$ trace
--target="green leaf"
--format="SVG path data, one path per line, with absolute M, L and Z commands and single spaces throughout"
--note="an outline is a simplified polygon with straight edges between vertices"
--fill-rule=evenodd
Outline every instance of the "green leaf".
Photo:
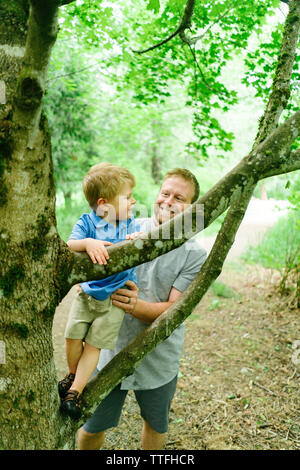
M 160 8 L 160 0 L 146 0 L 148 1 L 147 10 L 151 10 L 155 12 L 156 13 L 158 13 Z
M 235 399 L 236 398 L 235 394 L 230 394 L 232 395 L 227 396 L 227 399 Z

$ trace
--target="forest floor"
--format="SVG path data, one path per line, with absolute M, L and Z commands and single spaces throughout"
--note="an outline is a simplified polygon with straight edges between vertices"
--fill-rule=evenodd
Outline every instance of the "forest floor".
M 277 287 L 279 279 L 278 273 L 260 267 L 230 260 L 226 262 L 218 281 L 228 287 L 211 288 L 186 322 L 185 341 L 176 393 L 172 404 L 166 449 L 204 450 L 227 449 L 251 450 L 258 449 L 300 449 L 300 407 L 299 392 L 300 370 L 300 352 L 299 309 L 294 308 L 289 298 L 279 296 Z M 140 449 L 140 437 L 142 425 L 134 395 L 129 391 L 118 427 L 107 431 L 104 450 Z M 58 307 L 54 319 L 53 338 L 58 377 L 63 377 L 66 372 L 63 335 L 71 300 L 74 294 L 74 287 Z

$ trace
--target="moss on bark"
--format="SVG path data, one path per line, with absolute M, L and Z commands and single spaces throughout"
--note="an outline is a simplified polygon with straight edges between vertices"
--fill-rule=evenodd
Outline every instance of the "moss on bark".
M 23 280 L 25 276 L 25 270 L 23 265 L 19 263 L 11 267 L 4 275 L 0 280 L 0 289 L 2 290 L 3 294 L 5 297 L 9 297 L 13 292 L 16 286 L 18 281 Z

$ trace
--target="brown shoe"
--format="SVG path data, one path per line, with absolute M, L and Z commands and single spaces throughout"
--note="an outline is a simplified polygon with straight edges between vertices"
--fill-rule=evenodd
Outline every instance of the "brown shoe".
M 71 373 L 70 373 L 66 375 L 65 378 L 58 382 L 58 390 L 60 398 L 63 399 L 66 395 L 67 391 L 69 390 L 73 383 L 75 378 L 75 374 Z
M 67 414 L 73 419 L 78 420 L 81 416 L 81 397 L 80 393 L 76 390 L 68 390 L 62 402 L 61 406 L 61 410 Z

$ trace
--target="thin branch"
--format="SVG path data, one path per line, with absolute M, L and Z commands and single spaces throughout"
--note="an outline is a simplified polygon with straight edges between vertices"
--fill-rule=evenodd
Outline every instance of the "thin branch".
M 191 53 L 193 55 L 194 61 L 194 62 L 200 73 L 204 83 L 209 90 L 213 92 L 215 92 L 214 91 L 207 82 L 206 78 L 197 60 L 196 54 L 193 50 L 190 44 L 188 43 L 187 43 Z
M 189 38 L 185 35 L 184 30 L 181 34 L 181 38 L 183 41 L 184 42 L 190 45 L 194 45 L 195 44 L 205 36 L 209 30 L 221 20 L 231 11 L 236 7 L 234 6 L 233 6 L 229 8 L 212 23 L 208 26 L 206 30 L 199 36 L 197 36 L 193 38 Z
M 75 1 L 77 0 L 56 0 L 56 2 L 57 6 L 61 7 L 62 6 L 67 5 L 74 2 Z
M 226 94 L 222 91 L 216 94 L 215 90 L 212 89 L 207 81 L 207 80 L 200 66 L 196 56 L 196 52 L 194 51 L 189 43 L 187 43 L 191 53 L 193 56 L 195 64 L 200 73 L 201 76 L 206 87 L 213 93 L 218 96 Z
M 58 79 L 63 77 L 75 75 L 84 71 L 88 69 L 90 69 L 89 70 L 95 67 L 100 65 L 100 62 L 96 62 L 96 63 L 88 65 L 89 66 L 84 67 L 73 72 L 71 72 L 64 74 L 54 76 L 53 78 L 47 79 L 47 84 L 52 82 Z
M 168 42 L 180 33 L 191 26 L 191 20 L 194 10 L 194 8 L 196 0 L 187 0 L 186 7 L 179 26 L 178 26 L 177 30 L 168 37 L 162 41 L 146 49 L 142 50 L 133 50 L 133 52 L 140 54 L 142 54 L 150 51 L 155 49 Z

